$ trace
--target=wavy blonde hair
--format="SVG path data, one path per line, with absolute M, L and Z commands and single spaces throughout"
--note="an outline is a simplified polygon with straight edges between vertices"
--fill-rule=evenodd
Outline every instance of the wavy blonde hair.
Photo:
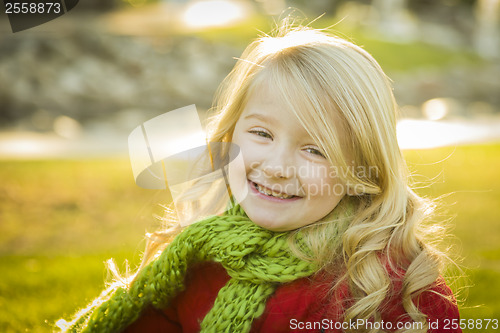
M 349 220 L 332 221 L 329 215 L 319 221 L 301 229 L 313 253 L 308 257 L 297 248 L 293 247 L 298 255 L 317 262 L 324 271 L 330 271 L 338 276 L 334 289 L 342 282 L 348 282 L 354 302 L 344 313 L 344 320 L 368 319 L 381 320 L 381 306 L 391 290 L 391 282 L 388 271 L 405 270 L 401 295 L 405 310 L 414 321 L 422 323 L 424 332 L 427 328 L 426 316 L 415 306 L 413 299 L 436 283 L 442 269 L 442 254 L 425 241 L 426 230 L 421 223 L 433 209 L 433 203 L 418 196 L 409 186 L 409 175 L 396 138 L 397 107 L 390 82 L 377 62 L 363 49 L 343 39 L 307 27 L 281 28 L 276 37 L 264 36 L 251 43 L 218 89 L 212 110 L 213 114 L 208 129 L 208 142 L 231 142 L 233 131 L 250 95 L 263 81 L 278 89 L 279 96 L 299 120 L 333 165 L 345 172 L 339 174 L 346 186 L 350 195 L 343 198 L 339 205 L 354 204 L 355 210 Z M 179 229 L 175 227 L 167 232 L 156 233 L 151 236 L 162 241 L 151 242 L 145 255 L 146 259 L 164 247 L 165 235 L 174 235 Z M 339 268 L 344 273 L 339 277 Z

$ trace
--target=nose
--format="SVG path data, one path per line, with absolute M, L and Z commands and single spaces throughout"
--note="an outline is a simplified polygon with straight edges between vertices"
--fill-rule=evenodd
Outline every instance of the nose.
M 292 150 L 285 147 L 279 147 L 281 148 L 274 149 L 270 152 L 268 157 L 265 160 L 263 167 L 264 173 L 267 177 L 274 178 L 288 178 L 292 177 L 294 173 L 293 166 L 293 154 Z

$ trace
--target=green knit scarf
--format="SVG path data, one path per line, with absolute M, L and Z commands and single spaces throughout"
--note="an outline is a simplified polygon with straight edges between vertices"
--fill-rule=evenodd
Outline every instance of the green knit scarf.
M 313 274 L 317 269 L 314 264 L 300 259 L 292 254 L 288 245 L 289 232 L 274 232 L 261 228 L 251 221 L 238 205 L 221 216 L 214 216 L 191 225 L 181 232 L 163 252 L 160 256 L 141 270 L 130 288 L 118 287 L 96 301 L 82 314 L 71 323 L 67 331 L 74 332 L 119 332 L 136 320 L 148 305 L 161 309 L 168 305 L 170 300 L 184 289 L 184 280 L 188 267 L 194 263 L 204 261 L 213 261 L 221 263 L 231 277 L 229 281 L 219 292 L 212 308 L 201 323 L 201 332 L 249 332 L 254 319 L 262 315 L 267 301 L 279 284 L 288 282 Z M 300 237 L 300 233 L 296 233 L 297 241 L 302 250 L 306 249 Z

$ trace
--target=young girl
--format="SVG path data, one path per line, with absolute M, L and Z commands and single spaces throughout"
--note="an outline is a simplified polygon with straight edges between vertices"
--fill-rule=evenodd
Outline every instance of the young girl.
M 176 228 L 154 234 L 145 254 L 145 263 L 129 284 L 111 287 L 67 325 L 67 331 L 116 332 L 285 332 L 294 331 L 323 332 L 461 332 L 457 325 L 459 314 L 452 294 L 441 276 L 443 256 L 426 242 L 427 229 L 421 223 L 432 206 L 409 187 L 407 170 L 396 139 L 396 120 L 397 108 L 389 81 L 378 64 L 366 51 L 344 40 L 310 28 L 298 27 L 284 31 L 277 37 L 263 37 L 251 43 L 219 90 L 209 134 L 209 142 L 229 142 L 239 147 L 244 160 L 245 170 L 230 171 L 229 186 L 237 204 L 222 215 L 210 217 L 180 230 Z

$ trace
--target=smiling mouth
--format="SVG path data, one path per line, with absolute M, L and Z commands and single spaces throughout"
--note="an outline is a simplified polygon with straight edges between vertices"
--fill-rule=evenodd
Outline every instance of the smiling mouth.
M 281 199 L 289 199 L 296 198 L 297 196 L 284 193 L 276 192 L 252 181 L 250 181 L 251 183 L 258 192 L 264 195 Z

